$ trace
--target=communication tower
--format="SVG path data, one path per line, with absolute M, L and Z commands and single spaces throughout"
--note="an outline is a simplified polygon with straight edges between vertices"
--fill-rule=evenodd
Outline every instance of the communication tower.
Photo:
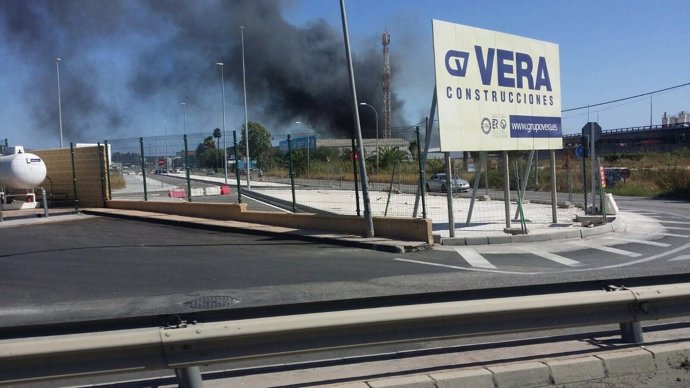
M 383 92 L 383 138 L 391 138 L 391 128 L 390 124 L 391 114 L 391 80 L 390 57 L 389 49 L 390 41 L 390 34 L 386 31 L 382 34 L 383 54 L 384 58 L 383 73 L 383 80 L 382 84 Z

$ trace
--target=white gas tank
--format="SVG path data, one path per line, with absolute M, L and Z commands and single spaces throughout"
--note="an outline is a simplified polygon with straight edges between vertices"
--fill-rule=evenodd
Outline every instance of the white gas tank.
M 47 170 L 45 165 L 41 158 L 33 154 L 24 152 L 23 146 L 16 146 L 6 148 L 6 155 L 0 155 L 0 187 L 19 189 L 31 189 L 41 184 L 44 180 L 46 176 Z

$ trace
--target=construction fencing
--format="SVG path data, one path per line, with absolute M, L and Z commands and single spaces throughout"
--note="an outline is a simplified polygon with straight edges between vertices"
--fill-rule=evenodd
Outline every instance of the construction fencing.
M 445 187 L 439 187 L 428 180 L 436 174 L 445 173 L 447 169 L 443 153 L 430 153 L 421 165 L 417 156 L 424 153 L 423 134 L 418 139 L 415 126 L 392 131 L 392 138 L 363 138 L 364 155 L 359 155 L 353 139 L 316 135 L 306 132 L 274 136 L 268 148 L 250 142 L 250 162 L 246 163 L 244 138 L 241 133 L 228 133 L 228 140 L 206 133 L 113 140 L 108 140 L 110 162 L 109 166 L 110 198 L 158 201 L 178 201 L 249 202 L 249 197 L 276 205 L 275 211 L 309 212 L 364 216 L 365 209 L 363 187 L 357 157 L 365 158 L 370 208 L 373 216 L 431 218 L 435 228 L 448 228 L 449 205 Z M 470 224 L 466 224 L 472 190 L 453 189 L 452 213 L 456 228 L 472 225 L 485 225 L 487 229 L 503 230 L 507 214 L 503 205 L 505 164 L 503 153 L 487 154 L 484 166 L 479 166 L 479 154 L 460 153 L 458 158 L 450 158 L 450 167 L 454 175 L 475 187 L 474 179 L 481 167 L 481 179 L 476 183 L 477 195 Z M 550 151 L 534 152 L 531 164 L 529 152 L 509 152 L 510 215 L 514 220 L 518 219 L 518 187 L 525 189 L 520 196 L 523 206 L 523 216 L 528 222 L 550 224 L 554 222 L 551 204 L 551 182 Z M 581 172 L 575 163 L 557 166 L 556 181 L 559 202 L 574 201 L 572 193 L 580 191 Z M 564 207 L 558 214 L 558 219 L 573 218 L 576 208 Z

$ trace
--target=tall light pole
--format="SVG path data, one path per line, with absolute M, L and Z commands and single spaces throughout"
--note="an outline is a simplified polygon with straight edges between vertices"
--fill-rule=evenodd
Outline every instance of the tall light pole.
M 310 172 L 310 131 L 308 127 L 303 123 L 299 121 L 294 122 L 301 125 L 305 127 L 307 131 L 307 140 L 306 144 L 307 148 L 307 173 L 309 176 Z
M 221 72 L 221 79 L 222 101 L 222 107 L 223 113 L 222 111 L 223 134 L 223 148 L 224 164 L 225 184 L 227 184 L 228 175 L 227 168 L 228 161 L 227 157 L 226 134 L 226 127 L 225 104 L 224 81 L 224 64 L 221 62 L 215 64 L 220 66 Z
M 358 105 L 363 106 L 367 106 L 371 108 L 374 112 L 375 113 L 376 125 L 376 144 L 375 142 L 376 150 L 376 172 L 378 175 L 379 169 L 379 136 L 378 121 L 378 117 L 377 110 L 371 105 L 364 102 L 362 102 Z
M 241 36 L 242 67 L 243 75 L 243 83 L 244 103 L 245 125 L 245 134 L 246 156 L 246 176 L 247 188 L 251 190 L 250 181 L 250 170 L 249 163 L 250 165 L 249 144 L 248 117 L 247 112 L 246 82 L 245 66 L 244 45 L 244 26 L 240 26 Z
M 183 134 L 187 135 L 186 134 L 186 102 L 181 102 L 181 104 L 183 108 Z
M 60 78 L 60 75 L 59 64 L 61 60 L 62 59 L 58 57 L 56 60 L 57 82 L 58 100 L 59 122 L 60 147 L 61 148 L 63 148 L 63 128 L 62 124 L 61 103 Z

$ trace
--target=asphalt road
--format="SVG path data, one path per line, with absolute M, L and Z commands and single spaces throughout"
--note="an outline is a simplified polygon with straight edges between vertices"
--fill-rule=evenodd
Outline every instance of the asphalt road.
M 173 314 L 204 307 L 198 301 L 211 296 L 234 308 L 400 294 L 409 295 L 435 291 L 468 290 L 538 284 L 560 284 L 564 282 L 665 274 L 690 273 L 690 206 L 686 203 L 637 199 L 619 199 L 619 207 L 642 214 L 658 230 L 659 225 L 678 229 L 664 229 L 656 234 L 628 234 L 617 239 L 603 236 L 577 241 L 466 247 L 461 251 L 448 247 L 401 255 L 293 239 L 220 232 L 108 218 L 81 216 L 69 221 L 11 227 L 6 222 L 0 235 L 0 325 L 12 326 L 33 323 L 134 316 L 141 314 Z M 477 255 L 494 267 L 488 267 L 477 266 Z

